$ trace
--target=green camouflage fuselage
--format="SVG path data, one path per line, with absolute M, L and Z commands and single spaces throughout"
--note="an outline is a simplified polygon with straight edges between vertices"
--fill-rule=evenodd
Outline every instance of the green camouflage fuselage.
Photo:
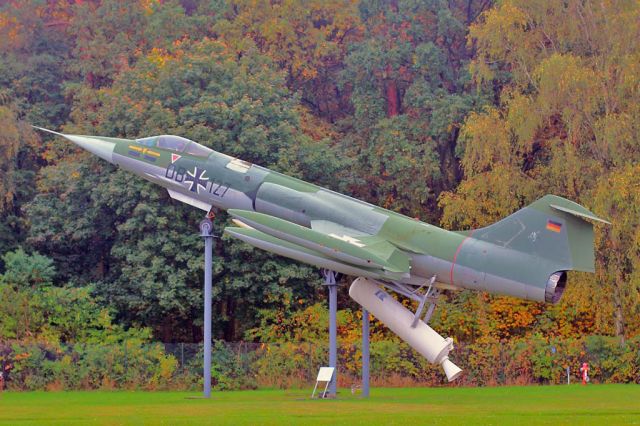
M 452 232 L 320 187 L 208 149 L 188 140 L 172 136 L 163 136 L 134 140 L 72 135 L 61 135 L 95 154 L 168 190 L 171 197 L 208 211 L 213 207 L 229 211 L 241 226 L 225 228 L 228 234 L 263 249 L 318 266 L 353 275 L 412 285 L 422 285 L 435 275 L 437 284 L 445 288 L 467 288 L 514 296 L 530 300 L 556 302 L 564 289 L 567 270 L 593 271 L 593 226 L 583 219 L 600 220 L 582 206 L 560 197 L 548 195 L 494 225 L 468 232 Z

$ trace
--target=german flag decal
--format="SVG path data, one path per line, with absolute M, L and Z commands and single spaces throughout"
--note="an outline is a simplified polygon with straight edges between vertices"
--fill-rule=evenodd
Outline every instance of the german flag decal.
M 547 222 L 546 229 L 557 233 L 561 232 L 562 224 L 563 223 L 556 222 L 552 220 L 548 220 Z

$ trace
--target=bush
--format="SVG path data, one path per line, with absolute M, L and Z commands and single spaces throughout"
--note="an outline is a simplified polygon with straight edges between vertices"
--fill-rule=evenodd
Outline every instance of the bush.
M 54 347 L 43 344 L 12 344 L 12 358 L 8 384 L 12 389 L 27 390 L 113 389 L 117 388 L 138 389 L 165 389 L 171 386 L 178 364 L 173 355 L 166 355 L 161 344 L 144 344 L 133 342 L 128 342 L 118 345 L 93 345 L 79 344 L 72 347 Z
M 122 389 L 202 389 L 202 345 L 186 345 L 187 356 L 183 357 L 185 347 L 181 344 L 179 355 L 158 343 L 151 343 L 131 332 L 128 339 L 70 345 L 29 342 L 0 343 L 0 363 L 7 370 L 8 388 L 22 390 Z M 566 368 L 570 366 L 573 382 L 580 379 L 579 367 L 585 360 L 591 365 L 590 375 L 594 383 L 621 383 L 640 382 L 640 338 L 634 338 L 621 345 L 616 338 L 604 336 L 589 336 L 583 339 L 548 339 L 543 336 L 533 336 L 528 339 L 519 339 L 505 342 L 493 341 L 456 346 L 451 359 L 465 371 L 453 385 L 480 386 L 566 383 Z M 313 385 L 319 367 L 327 364 L 328 353 L 327 342 L 290 342 L 266 344 L 252 343 L 229 343 L 215 341 L 212 352 L 212 386 L 217 390 L 254 389 L 258 387 L 300 388 Z M 376 340 L 371 343 L 371 382 L 376 386 L 435 386 L 448 385 L 440 367 L 430 363 L 404 343 L 393 340 Z M 339 386 L 348 386 L 360 383 L 361 354 L 359 344 L 349 348 L 341 347 L 338 353 Z

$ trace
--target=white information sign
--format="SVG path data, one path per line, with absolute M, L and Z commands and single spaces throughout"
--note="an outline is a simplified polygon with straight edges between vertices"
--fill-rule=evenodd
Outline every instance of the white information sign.
M 332 367 L 321 367 L 318 374 L 317 379 L 318 382 L 324 382 L 331 381 L 334 372 L 334 368 Z
M 334 367 L 320 367 L 317 377 L 316 383 L 313 390 L 311 398 L 312 397 L 313 399 L 319 382 L 326 382 L 325 388 L 322 395 L 323 399 L 326 395 L 327 389 L 330 382 L 333 376 L 335 369 Z

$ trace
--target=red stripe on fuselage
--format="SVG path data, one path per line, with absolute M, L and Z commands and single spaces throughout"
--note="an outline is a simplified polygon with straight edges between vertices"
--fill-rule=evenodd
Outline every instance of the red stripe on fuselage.
M 475 231 L 476 230 L 472 230 L 469 235 L 465 237 L 459 245 L 454 255 L 451 268 L 450 271 L 450 285 L 454 285 L 453 279 L 454 273 L 454 269 L 457 257 L 462 247 L 467 240 L 472 236 Z

